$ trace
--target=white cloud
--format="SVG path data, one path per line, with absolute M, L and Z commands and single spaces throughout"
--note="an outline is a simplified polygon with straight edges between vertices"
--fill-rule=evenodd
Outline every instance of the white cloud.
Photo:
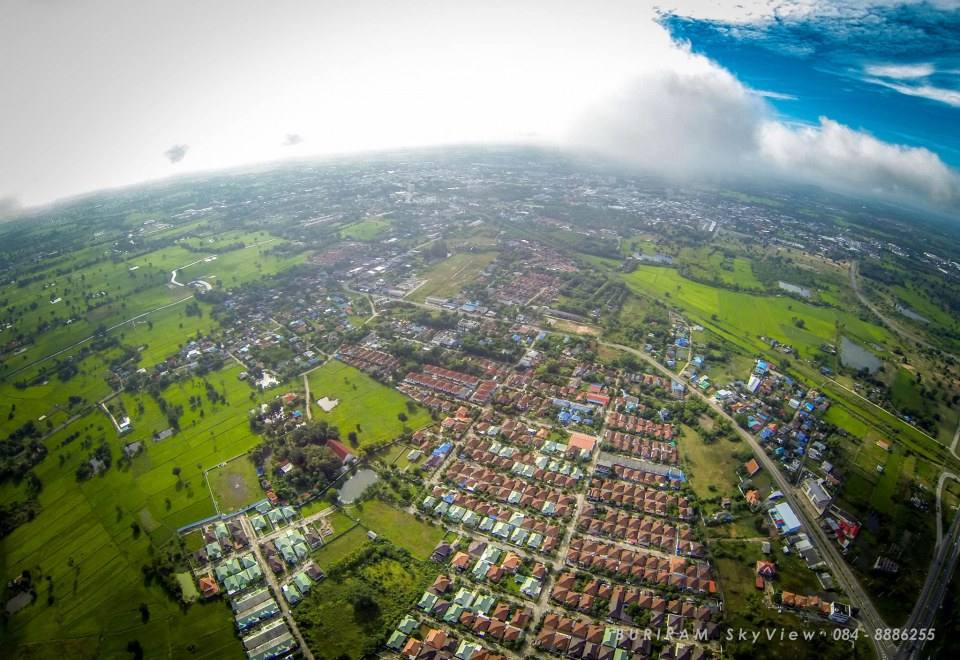
M 929 204 L 951 206 L 960 202 L 960 176 L 930 150 L 887 143 L 824 117 L 815 125 L 790 125 L 778 119 L 766 103 L 723 68 L 699 56 L 688 54 L 687 66 L 646 74 L 583 116 L 570 137 L 573 146 L 670 177 L 727 178 L 741 177 L 760 178 L 766 177 L 817 184 L 827 188 L 883 197 L 894 197 Z
M 918 64 L 880 64 L 868 65 L 864 67 L 864 71 L 871 76 L 899 79 L 911 79 L 927 77 L 935 73 L 936 69 L 931 63 L 920 63 Z
M 911 96 L 924 98 L 956 107 L 960 107 L 960 91 L 952 89 L 933 86 L 928 84 L 918 85 L 913 85 L 891 82 L 877 78 L 865 78 L 864 81 L 891 89 L 899 93 Z
M 753 94 L 764 98 L 768 98 L 776 100 L 794 101 L 799 99 L 795 95 L 767 90 L 751 90 Z
M 863 132 L 855 130 L 822 116 L 817 126 L 790 126 L 774 120 L 764 120 L 758 127 L 760 157 L 778 171 L 814 183 L 870 194 L 911 197 L 942 204 L 955 204 L 960 193 L 960 181 L 956 172 L 943 163 L 937 155 L 927 149 L 890 144 Z

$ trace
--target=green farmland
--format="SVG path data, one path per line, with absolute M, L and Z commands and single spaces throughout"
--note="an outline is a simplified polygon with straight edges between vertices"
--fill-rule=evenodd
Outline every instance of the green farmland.
M 428 413 L 402 394 L 380 383 L 353 367 L 337 361 L 332 361 L 308 373 L 311 396 L 310 404 L 314 420 L 323 420 L 339 428 L 342 440 L 347 444 L 348 433 L 355 432 L 360 447 L 382 444 L 400 436 L 406 428 L 415 430 L 429 424 L 431 419 Z M 315 402 L 322 397 L 339 400 L 339 404 L 327 414 Z M 399 415 L 407 416 L 406 421 L 401 421 Z
M 156 585 L 145 585 L 141 570 L 161 548 L 171 547 L 178 527 L 213 514 L 214 506 L 202 472 L 251 449 L 260 439 L 250 431 L 244 412 L 249 405 L 250 387 L 238 380 L 238 365 L 205 376 L 226 397 L 227 403 L 213 404 L 206 400 L 194 411 L 185 402 L 191 394 L 204 395 L 204 379 L 196 378 L 169 387 L 161 394 L 168 402 L 185 406 L 178 433 L 156 442 L 153 435 L 170 425 L 151 396 L 124 394 L 110 402 L 130 415 L 134 430 L 120 438 L 104 413 L 97 408 L 47 439 L 48 457 L 34 469 L 43 486 L 38 498 L 42 509 L 35 519 L 19 527 L 0 542 L 4 574 L 9 579 L 29 569 L 39 594 L 36 603 L 11 617 L 3 634 L 4 644 L 30 652 L 30 657 L 121 657 L 129 641 L 139 640 L 147 656 L 185 657 L 188 646 L 197 647 L 196 657 L 220 657 L 241 653 L 229 612 L 221 603 L 192 605 L 185 613 Z M 98 446 L 102 439 L 110 446 L 114 464 L 103 474 L 79 483 L 75 475 L 78 465 L 87 461 L 91 450 L 84 445 Z M 120 461 L 125 444 L 141 441 L 145 450 L 125 465 Z M 148 623 L 141 622 L 140 603 L 146 603 L 151 614 Z M 269 400 L 275 395 L 267 391 L 258 400 Z M 228 465 L 249 464 L 242 457 Z

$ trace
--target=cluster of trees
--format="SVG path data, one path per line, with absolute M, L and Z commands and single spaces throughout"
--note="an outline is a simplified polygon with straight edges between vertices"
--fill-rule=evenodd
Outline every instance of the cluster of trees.
M 10 480 L 18 481 L 47 456 L 47 447 L 41 442 L 42 432 L 33 420 L 29 420 L 10 433 L 0 445 L 0 483 Z
M 296 468 L 279 478 L 274 484 L 274 490 L 280 495 L 288 499 L 295 499 L 299 494 L 321 490 L 337 477 L 342 466 L 340 459 L 325 445 L 328 439 L 340 439 L 339 429 L 323 420 L 315 420 L 286 434 L 274 437 L 268 436 L 251 453 L 251 459 L 258 465 L 271 464 L 277 466 L 289 462 Z
M 81 462 L 76 471 L 76 480 L 83 481 L 89 479 L 97 473 L 94 467 L 94 462 L 98 463 L 102 466 L 99 471 L 105 471 L 109 469 L 112 464 L 113 457 L 112 452 L 108 444 L 104 441 L 92 452 L 88 460 Z

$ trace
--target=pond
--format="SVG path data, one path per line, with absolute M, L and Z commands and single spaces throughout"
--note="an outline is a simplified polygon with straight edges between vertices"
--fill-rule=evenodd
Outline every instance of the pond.
M 896 310 L 901 314 L 913 320 L 923 323 L 929 323 L 929 319 L 925 317 L 909 307 L 899 302 L 896 306 Z
M 840 355 L 841 363 L 845 366 L 857 370 L 865 369 L 871 373 L 876 372 L 882 365 L 882 360 L 869 351 L 849 339 L 845 336 L 841 336 Z
M 809 288 L 803 287 L 784 281 L 778 281 L 779 288 L 806 298 L 811 298 L 812 292 Z
M 351 503 L 363 494 L 366 489 L 378 481 L 379 477 L 375 471 L 368 469 L 360 469 L 351 477 L 346 481 L 340 490 L 339 497 L 340 501 L 344 504 Z

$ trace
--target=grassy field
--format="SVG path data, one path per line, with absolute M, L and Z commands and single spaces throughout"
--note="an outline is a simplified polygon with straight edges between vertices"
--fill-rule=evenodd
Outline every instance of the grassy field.
M 345 228 L 340 231 L 340 237 L 343 239 L 350 239 L 364 241 L 372 241 L 389 229 L 392 223 L 389 219 L 382 217 L 369 217 Z
M 411 515 L 379 500 L 375 499 L 363 502 L 359 505 L 351 508 L 351 513 L 355 513 L 361 524 L 411 553 L 416 559 L 426 560 L 445 534 L 443 529 L 420 521 Z
M 453 296 L 460 292 L 462 288 L 474 280 L 484 268 L 492 262 L 497 256 L 497 252 L 464 252 L 456 254 L 434 266 L 421 276 L 428 281 L 409 296 L 411 300 L 422 302 L 428 297 L 448 297 Z
M 359 526 L 355 526 L 342 533 L 335 528 L 336 536 L 324 545 L 313 554 L 313 558 L 322 569 L 327 570 L 335 564 L 369 542 L 366 534 L 366 530 Z
M 722 249 L 710 247 L 700 248 L 683 248 L 675 262 L 686 267 L 691 276 L 699 280 L 712 281 L 717 281 L 727 285 L 735 285 L 745 290 L 762 291 L 766 288 L 756 277 L 753 272 L 750 260 L 743 257 L 727 257 Z
M 735 443 L 722 439 L 710 444 L 704 443 L 699 434 L 684 424 L 678 447 L 689 482 L 698 499 L 705 500 L 721 496 L 740 497 L 736 487 L 736 473 L 739 468 L 742 472 L 743 462 L 736 455 L 747 449 L 743 443 Z
M 763 335 L 793 346 L 803 356 L 810 357 L 822 343 L 836 344 L 839 330 L 868 344 L 893 345 L 893 340 L 884 328 L 864 321 L 851 313 L 837 309 L 810 305 L 785 296 L 761 296 L 705 285 L 683 278 L 675 269 L 650 266 L 638 266 L 634 272 L 623 276 L 630 288 L 659 297 L 680 306 L 694 319 L 706 325 L 723 329 L 746 345 L 756 348 L 768 348 L 758 337 Z
M 207 478 L 219 511 L 225 513 L 236 511 L 263 498 L 263 493 L 258 481 L 255 466 L 245 455 L 229 461 L 226 465 L 213 468 L 207 474 Z
M 382 384 L 353 367 L 337 361 L 332 361 L 309 373 L 313 419 L 322 419 L 339 428 L 343 440 L 346 445 L 349 432 L 356 432 L 360 447 L 380 444 L 401 436 L 405 427 L 414 430 L 430 423 L 431 419 L 427 411 L 418 406 L 408 408 L 409 399 L 397 391 Z M 314 403 L 325 396 L 340 402 L 329 414 Z M 400 413 L 407 417 L 406 422 L 399 419 Z

